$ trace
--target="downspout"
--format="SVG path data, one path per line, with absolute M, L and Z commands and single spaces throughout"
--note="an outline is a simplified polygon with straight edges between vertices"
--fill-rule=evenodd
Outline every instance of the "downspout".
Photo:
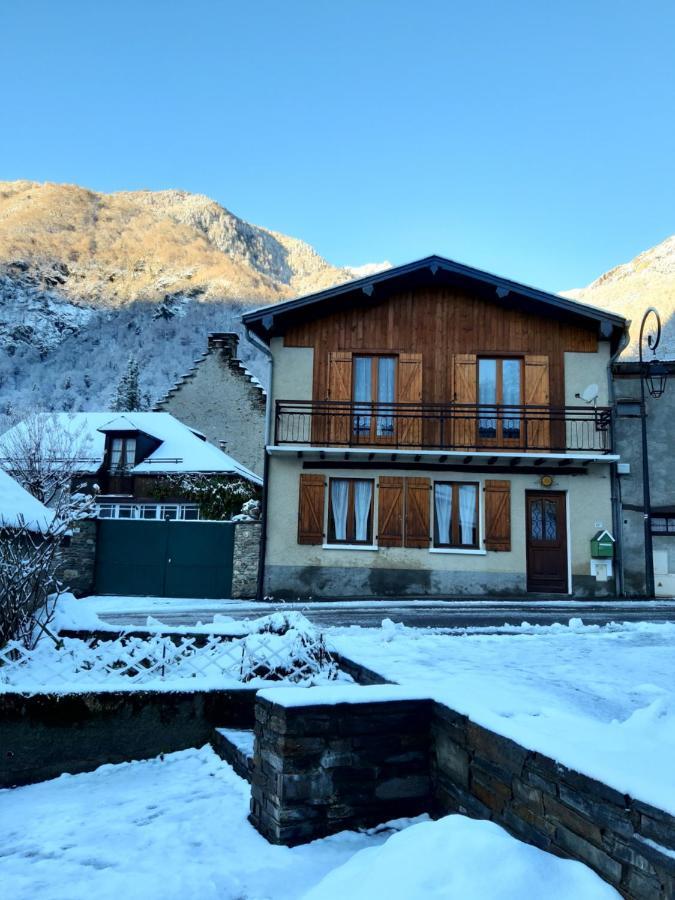
M 613 532 L 615 536 L 616 558 L 615 562 L 617 594 L 625 597 L 623 561 L 623 523 L 620 479 L 617 470 L 617 463 L 611 463 L 611 488 L 612 522 Z M 627 321 L 622 337 L 615 352 L 611 354 L 607 365 L 608 393 L 612 412 L 611 413 L 612 441 L 614 445 L 615 438 L 616 399 L 613 372 L 613 367 L 619 356 L 628 345 L 630 340 L 629 331 L 630 321 Z
M 263 353 L 267 359 L 269 367 L 265 421 L 263 481 L 261 512 L 261 525 L 260 548 L 256 589 L 256 601 L 264 601 L 264 576 L 266 557 L 268 486 L 269 478 L 269 455 L 267 449 L 272 439 L 273 391 L 273 357 L 269 347 L 257 338 L 246 325 L 246 336 L 250 343 Z

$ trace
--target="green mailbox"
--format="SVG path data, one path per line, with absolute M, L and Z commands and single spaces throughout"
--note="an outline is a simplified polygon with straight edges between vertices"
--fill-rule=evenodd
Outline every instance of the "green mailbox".
M 609 559 L 613 558 L 614 552 L 614 546 L 615 540 L 611 534 L 606 530 L 602 530 L 597 532 L 591 540 L 591 557 L 595 559 Z

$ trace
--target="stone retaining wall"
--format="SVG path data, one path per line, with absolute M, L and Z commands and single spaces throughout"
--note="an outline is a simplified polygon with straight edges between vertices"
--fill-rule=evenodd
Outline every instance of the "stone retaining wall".
M 210 741 L 214 727 L 252 728 L 254 719 L 255 689 L 243 688 L 230 690 L 182 692 L 144 691 L 25 695 L 14 693 L 0 693 L 0 787 L 9 787 L 45 780 L 63 774 L 90 771 L 105 763 L 115 763 L 151 758 L 160 754 L 204 745 Z

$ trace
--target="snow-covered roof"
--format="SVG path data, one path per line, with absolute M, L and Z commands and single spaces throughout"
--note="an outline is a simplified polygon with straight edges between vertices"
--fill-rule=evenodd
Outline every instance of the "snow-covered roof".
M 159 447 L 131 470 L 131 474 L 139 475 L 144 474 L 213 473 L 238 475 L 257 484 L 262 484 L 260 477 L 218 448 L 206 441 L 201 433 L 190 428 L 167 412 L 124 412 L 105 411 L 70 413 L 46 414 L 74 439 L 82 449 L 78 467 L 79 473 L 95 474 L 103 462 L 106 433 L 111 431 L 132 433 L 138 431 L 150 436 L 161 442 Z M 11 444 L 13 432 L 23 426 L 19 423 L 0 437 L 0 458 L 4 442 Z
M 34 532 L 46 532 L 54 518 L 54 513 L 28 492 L 21 485 L 2 469 L 0 469 L 0 526 L 19 527 L 22 523 Z

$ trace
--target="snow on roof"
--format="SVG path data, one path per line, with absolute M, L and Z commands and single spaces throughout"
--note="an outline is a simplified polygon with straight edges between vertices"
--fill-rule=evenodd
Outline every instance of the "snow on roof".
M 262 483 L 260 478 L 233 458 L 205 440 L 203 436 L 166 412 L 122 412 L 90 412 L 46 414 L 74 439 L 82 449 L 78 469 L 80 473 L 97 473 L 103 461 L 106 433 L 111 431 L 131 433 L 139 431 L 161 442 L 160 446 L 145 459 L 132 469 L 132 474 L 220 473 L 238 475 L 257 484 Z M 23 427 L 21 422 L 0 437 L 0 458 L 3 442 L 11 442 L 12 432 Z
M 54 518 L 54 513 L 33 496 L 8 474 L 0 468 L 0 526 L 18 527 L 24 523 L 32 532 L 46 532 Z

